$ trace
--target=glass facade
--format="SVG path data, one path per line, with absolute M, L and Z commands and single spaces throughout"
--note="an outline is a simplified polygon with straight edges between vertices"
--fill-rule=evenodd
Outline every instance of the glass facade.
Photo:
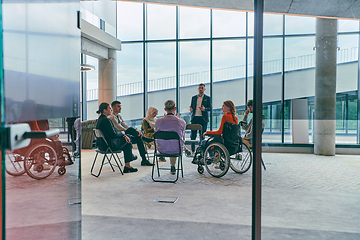
M 212 94 L 213 106 L 213 124 L 207 127 L 217 129 L 221 115 L 221 103 L 229 99 L 233 100 L 238 110 L 237 114 L 242 118 L 246 101 L 253 98 L 253 42 L 254 14 L 244 12 L 183 7 L 165 6 L 149 4 L 118 2 L 119 17 L 123 18 L 121 13 L 130 13 L 134 16 L 147 16 L 142 24 L 135 22 L 133 31 L 128 27 L 129 21 L 118 21 L 118 36 L 122 41 L 123 49 L 142 43 L 148 47 L 147 51 L 136 51 L 137 58 L 144 58 L 142 69 L 147 72 L 142 76 L 147 76 L 149 96 L 146 108 L 150 106 L 161 107 L 166 97 L 176 98 L 177 86 L 179 90 L 179 115 L 189 122 L 189 105 L 191 97 L 197 93 L 196 86 L 200 83 L 206 83 L 206 94 Z M 292 106 L 293 99 L 308 99 L 307 121 L 309 128 L 309 143 L 313 143 L 313 108 L 315 92 L 315 38 L 316 18 L 299 16 L 286 16 L 275 14 L 264 14 L 263 67 L 263 113 L 266 119 L 263 141 L 277 143 L 293 143 L 292 127 L 294 110 Z M 356 107 L 349 99 L 356 99 L 357 86 L 359 31 L 359 21 L 345 20 L 338 20 L 337 92 L 339 96 L 337 103 L 337 143 L 357 143 L 357 110 L 345 111 L 349 106 Z M 125 58 L 126 52 L 118 54 L 119 58 L 125 59 L 118 69 L 120 75 L 126 72 L 139 72 L 140 66 L 131 62 L 135 56 Z M 120 96 L 129 96 L 135 92 L 128 91 Z M 144 78 L 138 78 L 138 84 L 143 85 Z M 142 117 L 128 120 L 138 122 Z M 344 100 L 341 96 L 350 96 Z M 141 32 L 148 33 L 142 37 Z M 121 89 L 124 84 L 119 82 Z M 146 29 L 139 29 L 142 25 Z M 347 101 L 345 105 L 340 104 Z

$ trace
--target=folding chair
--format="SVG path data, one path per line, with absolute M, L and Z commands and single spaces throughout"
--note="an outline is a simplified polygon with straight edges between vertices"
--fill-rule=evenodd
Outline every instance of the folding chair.
M 97 145 L 96 153 L 91 169 L 91 175 L 98 177 L 100 174 L 104 165 L 107 164 L 109 164 L 113 171 L 114 173 L 115 171 L 113 165 L 111 162 L 111 158 L 114 158 L 116 164 L 115 167 L 117 166 L 119 169 L 122 175 L 123 175 L 123 172 L 120 167 L 118 162 L 119 160 L 121 167 L 122 165 L 122 164 L 118 154 L 122 152 L 122 150 L 113 151 L 110 147 L 105 138 L 101 130 L 97 129 L 93 129 L 95 137 L 98 139 L 102 139 L 104 142 L 107 148 L 105 151 L 100 149 Z M 98 173 L 96 174 L 93 173 L 93 169 L 95 165 L 97 157 L 99 153 L 104 155 L 102 161 L 100 168 Z M 105 163 L 105 158 L 107 159 L 107 163 Z M 109 159 L 108 154 L 110 154 L 110 158 Z M 116 155 L 116 159 L 115 157 Z
M 181 169 L 182 176 L 183 178 L 183 171 L 182 152 L 180 138 L 177 132 L 171 131 L 156 131 L 154 135 L 155 144 L 154 159 L 154 164 L 152 168 L 152 180 L 155 182 L 165 182 L 174 183 L 178 180 L 179 176 L 179 172 Z M 163 180 L 155 179 L 154 177 L 154 173 L 155 165 L 156 165 L 158 176 L 159 179 L 160 177 L 160 170 L 170 170 L 170 168 L 163 168 L 159 167 L 158 158 L 160 158 L 161 157 L 177 157 L 178 165 L 176 169 L 177 173 L 176 178 L 175 180 Z M 159 151 L 157 147 L 156 141 L 160 139 L 163 140 L 177 140 L 179 148 L 179 153 L 175 154 L 164 154 L 160 152 Z
M 187 124 L 185 130 L 196 130 L 202 132 L 202 126 L 199 124 Z M 203 137 L 201 133 L 200 135 L 200 140 L 186 140 L 185 138 L 185 145 L 194 144 L 196 144 L 200 146 L 201 142 L 203 139 Z M 190 150 L 186 148 L 185 151 L 185 155 L 188 157 L 190 157 L 191 152 L 188 151 Z

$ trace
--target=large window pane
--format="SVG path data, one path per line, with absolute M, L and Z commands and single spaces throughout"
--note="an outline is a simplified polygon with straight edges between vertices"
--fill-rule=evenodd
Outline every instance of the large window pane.
M 148 35 L 148 39 L 175 39 L 176 37 L 176 8 L 175 6 L 167 6 L 155 4 L 147 4 L 147 23 L 148 29 L 147 33 Z
M 286 15 L 285 18 L 285 34 L 304 34 L 315 33 L 316 22 L 316 18 L 308 17 L 296 16 L 292 16 Z
M 335 143 L 356 143 L 357 115 L 357 101 L 356 92 L 358 88 L 358 45 L 359 37 L 357 33 L 353 35 L 338 35 L 338 45 L 339 49 L 337 53 L 337 65 L 336 90 L 337 94 L 336 109 L 336 136 Z
M 99 86 L 98 79 L 98 59 L 95 58 L 90 56 L 86 55 L 85 60 L 86 64 L 88 64 L 95 67 L 95 71 L 89 71 L 85 72 L 86 76 L 86 86 L 87 90 L 86 94 L 87 102 L 87 109 L 88 109 L 86 118 L 88 120 L 97 119 L 99 115 L 95 112 L 98 108 L 99 103 L 98 102 L 98 90 Z
M 210 46 L 209 41 L 202 41 L 198 42 L 181 42 L 180 47 L 180 89 L 181 102 L 180 109 L 181 117 L 188 123 L 190 123 L 190 111 L 189 107 L 191 102 L 191 96 L 198 94 L 198 84 L 202 83 L 206 84 L 206 89 L 205 94 L 210 95 L 210 89 L 208 83 L 210 83 L 210 74 L 209 70 L 210 64 Z
M 264 36 L 269 35 L 281 35 L 283 32 L 283 17 L 282 15 L 274 14 L 264 14 L 264 21 L 263 32 Z
M 245 12 L 235 11 L 217 10 L 213 10 L 212 13 L 213 25 L 213 37 L 226 37 L 241 36 L 245 36 L 246 34 L 246 14 Z
M 122 51 L 117 53 L 118 60 L 117 61 L 118 66 L 117 83 L 117 98 L 122 104 L 122 116 L 124 120 L 128 123 L 128 126 L 132 126 L 140 129 L 141 125 L 141 121 L 143 116 L 143 66 L 143 48 L 141 43 L 137 44 L 122 44 Z
M 148 46 L 148 93 L 149 91 L 148 100 L 148 104 L 149 106 L 157 108 L 158 110 L 159 117 L 163 116 L 165 112 L 164 109 L 164 105 L 165 101 L 170 99 L 176 101 L 176 92 L 175 94 L 176 84 L 175 74 L 176 66 L 176 59 L 175 55 L 176 51 L 176 45 L 174 41 L 169 43 L 149 43 Z
M 135 3 L 118 1 L 117 4 L 117 37 L 123 41 L 136 40 L 142 40 L 143 36 L 143 3 Z
M 344 32 L 359 31 L 359 21 L 357 20 L 339 19 L 338 20 L 338 31 L 340 32 Z
M 285 100 L 293 101 L 289 104 L 304 103 L 304 101 L 296 101 L 294 100 L 310 98 L 315 96 L 315 54 L 314 50 L 315 42 L 315 37 L 290 37 L 285 39 Z M 309 141 L 312 142 L 312 124 L 311 120 L 312 116 L 311 113 L 305 111 L 299 115 L 303 115 L 302 119 L 285 119 L 285 142 L 293 142 L 292 129 L 292 125 L 294 122 L 301 124 L 305 124 L 298 121 L 308 121 L 305 119 L 310 119 L 308 125 L 310 129 L 304 129 L 309 131 Z M 292 112 L 296 109 L 291 108 Z
M 180 7 L 180 38 L 209 38 L 210 36 L 210 10 L 208 9 L 194 8 L 184 7 Z
M 245 40 L 222 40 L 222 41 L 213 41 L 213 118 L 213 129 L 219 129 L 222 115 L 221 109 L 223 101 L 232 100 L 237 110 L 245 105 L 245 95 L 246 87 L 245 89 L 246 73 L 245 65 L 246 49 L 246 44 Z M 238 114 L 241 114 L 238 110 Z
M 282 105 L 281 106 L 282 93 L 282 38 L 266 38 L 263 42 L 263 109 L 263 113 L 265 116 L 265 128 L 263 136 L 263 142 L 281 142 L 281 129 Z

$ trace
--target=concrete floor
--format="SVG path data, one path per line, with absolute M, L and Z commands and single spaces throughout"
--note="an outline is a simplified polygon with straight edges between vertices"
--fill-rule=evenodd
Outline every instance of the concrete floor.
M 231 170 L 222 178 L 211 177 L 206 171 L 203 175 L 199 174 L 189 158 L 184 157 L 184 178 L 180 178 L 176 184 L 166 183 L 156 183 L 151 180 L 151 167 L 142 167 L 139 160 L 132 162 L 133 167 L 138 167 L 139 172 L 122 175 L 118 172 L 112 172 L 109 166 L 105 165 L 99 179 L 90 175 L 90 169 L 94 154 L 94 150 L 82 150 L 82 239 L 232 239 L 251 239 L 251 196 L 252 174 L 251 170 L 243 175 L 236 174 Z M 262 206 L 262 239 L 360 239 L 360 157 L 351 155 L 339 155 L 331 157 L 318 156 L 311 154 L 294 154 L 264 153 L 263 157 L 267 170 L 263 171 Z M 165 199 L 179 198 L 175 203 L 161 203 L 153 201 L 159 196 Z M 163 176 L 171 176 L 167 172 Z

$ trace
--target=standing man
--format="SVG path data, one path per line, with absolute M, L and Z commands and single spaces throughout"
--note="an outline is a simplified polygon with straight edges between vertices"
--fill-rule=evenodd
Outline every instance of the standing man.
M 121 112 L 121 103 L 118 101 L 114 101 L 110 104 L 113 110 L 113 114 L 107 117 L 112 121 L 114 126 L 117 131 L 131 136 L 131 142 L 136 143 L 138 147 L 138 150 L 142 158 L 141 165 L 142 166 L 151 166 L 154 164 L 152 164 L 147 160 L 146 155 L 146 151 L 144 146 L 143 137 L 142 133 L 136 129 L 133 128 L 126 125 L 126 124 L 123 120 L 120 114 Z M 144 137 L 144 140 L 148 140 L 153 141 L 153 140 Z M 133 156 L 134 160 L 136 159 L 136 156 Z
M 174 100 L 167 100 L 165 103 L 165 108 L 164 108 L 167 113 L 164 117 L 157 119 L 155 126 L 155 131 L 173 131 L 177 132 L 180 138 L 180 142 L 182 150 L 184 149 L 184 140 L 183 138 L 186 126 L 186 124 L 184 120 L 180 118 L 175 115 L 176 109 Z M 157 146 L 160 152 L 164 154 L 175 154 L 179 153 L 179 147 L 178 142 L 163 140 L 159 139 L 157 142 Z M 171 169 L 170 170 L 171 174 L 175 174 L 176 170 L 175 166 L 176 162 L 176 158 L 171 157 L 170 160 Z
M 202 136 L 203 132 L 206 132 L 207 128 L 207 124 L 209 120 L 208 113 L 212 108 L 211 99 L 209 96 L 204 94 L 205 90 L 205 84 L 201 83 L 198 86 L 198 92 L 200 93 L 192 97 L 190 108 L 191 116 L 191 123 L 194 124 L 200 124 L 202 127 L 202 132 L 199 132 L 200 136 Z M 191 135 L 191 140 L 195 140 L 197 135 L 197 130 L 192 130 Z M 191 146 L 192 156 L 195 150 L 195 145 L 194 142 Z

